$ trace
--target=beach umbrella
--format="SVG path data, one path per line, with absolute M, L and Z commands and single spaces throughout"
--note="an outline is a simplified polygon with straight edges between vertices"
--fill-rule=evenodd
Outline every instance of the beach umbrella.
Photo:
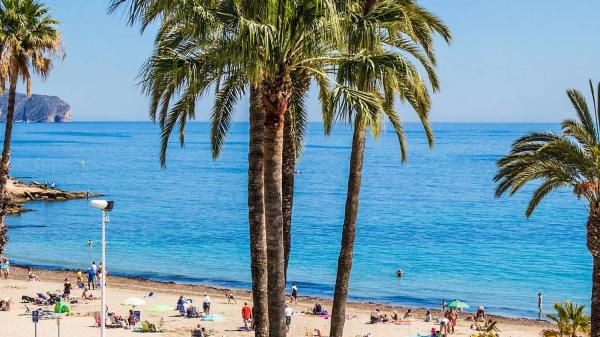
M 447 305 L 447 307 L 451 308 L 462 309 L 469 308 L 469 305 L 466 303 L 459 300 L 454 300 Z
M 224 320 L 224 316 L 217 314 L 211 314 L 206 316 L 205 316 L 201 318 L 201 320 L 206 321 L 222 321 Z
M 129 306 L 134 306 L 132 307 L 143 305 L 147 303 L 143 300 L 143 299 L 135 297 L 130 297 L 132 298 L 128 298 L 121 304 Z
M 162 304 L 161 304 L 153 307 L 148 310 L 150 312 L 159 313 L 171 311 L 175 310 L 175 308 L 171 306 Z

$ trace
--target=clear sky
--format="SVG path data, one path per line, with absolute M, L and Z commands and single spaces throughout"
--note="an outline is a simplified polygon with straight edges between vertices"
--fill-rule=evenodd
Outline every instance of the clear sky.
M 572 115 L 564 90 L 568 88 L 577 88 L 588 91 L 587 78 L 600 81 L 600 19 L 600 0 L 421 0 L 423 5 L 441 17 L 452 30 L 455 39 L 449 47 L 439 42 L 437 46 L 442 91 L 433 98 L 432 120 L 439 122 L 553 122 Z M 74 120 L 81 121 L 108 120 L 147 120 L 147 99 L 140 93 L 136 78 L 141 65 L 152 50 L 152 33 L 140 36 L 138 28 L 126 26 L 122 15 L 106 15 L 107 0 L 45 0 L 54 16 L 60 20 L 68 55 L 63 63 L 58 63 L 46 82 L 34 81 L 33 93 L 58 95 L 72 105 Z M 210 99 L 198 108 L 198 120 L 207 120 L 211 105 Z M 320 121 L 316 95 L 311 93 L 311 120 Z M 243 101 L 238 108 L 237 120 L 247 120 L 247 104 Z M 413 112 L 408 108 L 401 108 L 405 121 L 415 121 Z

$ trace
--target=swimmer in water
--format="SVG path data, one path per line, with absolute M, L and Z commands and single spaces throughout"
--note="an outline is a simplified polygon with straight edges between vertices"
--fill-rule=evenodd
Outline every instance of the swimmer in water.
M 87 242 L 88 247 L 92 247 L 93 245 L 93 241 L 92 240 L 88 240 L 88 244 Z
M 403 272 L 402 269 L 398 268 L 396 272 L 396 276 L 400 278 L 401 277 L 403 276 Z

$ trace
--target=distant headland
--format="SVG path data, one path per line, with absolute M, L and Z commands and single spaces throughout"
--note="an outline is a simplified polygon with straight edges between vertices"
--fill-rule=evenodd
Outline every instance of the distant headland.
M 71 122 L 71 109 L 70 105 L 58 97 L 54 96 L 32 94 L 29 98 L 24 94 L 16 93 L 16 102 L 14 118 L 14 122 L 37 122 L 41 123 L 64 122 Z M 0 96 L 0 121 L 5 123 L 6 117 L 8 95 L 7 93 Z

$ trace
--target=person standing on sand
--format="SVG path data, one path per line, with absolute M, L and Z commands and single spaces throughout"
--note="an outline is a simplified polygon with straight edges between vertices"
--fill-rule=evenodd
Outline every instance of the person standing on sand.
M 88 271 L 88 289 L 95 289 L 95 272 L 93 268 L 90 268 Z
M 542 308 L 543 304 L 543 300 L 541 291 L 539 292 L 538 293 L 538 320 L 542 320 L 543 311 Z
M 206 315 L 208 315 L 210 314 L 211 300 L 207 293 L 204 293 L 203 306 L 203 310 Z
M 295 282 L 292 282 L 291 294 L 290 299 L 290 303 L 293 303 L 295 300 L 297 303 L 297 297 L 298 289 Z
M 9 263 L 8 259 L 4 257 L 1 257 L 0 260 L 0 276 L 4 276 L 5 279 L 7 279 L 9 275 L 10 264 Z
M 252 308 L 246 303 L 244 303 L 244 307 L 242 309 L 242 315 L 244 323 L 244 326 L 246 331 L 250 331 L 249 324 L 248 326 L 249 323 L 252 324 Z
M 441 303 L 442 307 L 442 316 L 446 311 L 446 301 L 444 300 L 443 299 Z

